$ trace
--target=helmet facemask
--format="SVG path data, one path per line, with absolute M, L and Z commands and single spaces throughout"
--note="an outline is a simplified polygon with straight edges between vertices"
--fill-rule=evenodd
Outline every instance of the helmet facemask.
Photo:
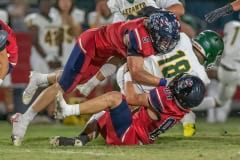
M 180 34 L 179 32 L 180 28 L 180 24 L 176 17 L 173 13 L 166 11 L 162 11 L 151 15 L 146 21 L 145 25 L 151 37 L 153 44 L 154 49 L 159 53 L 166 53 L 170 51 L 175 48 L 180 38 Z

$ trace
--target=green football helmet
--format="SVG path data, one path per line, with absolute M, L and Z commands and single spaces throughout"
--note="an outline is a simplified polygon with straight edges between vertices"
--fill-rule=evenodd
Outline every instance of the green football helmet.
M 204 65 L 206 69 L 208 69 L 212 68 L 222 55 L 224 48 L 224 43 L 220 35 L 217 33 L 213 31 L 209 30 L 205 30 L 200 33 L 194 38 L 192 40 L 193 47 L 196 49 L 203 55 L 205 59 L 203 65 Z

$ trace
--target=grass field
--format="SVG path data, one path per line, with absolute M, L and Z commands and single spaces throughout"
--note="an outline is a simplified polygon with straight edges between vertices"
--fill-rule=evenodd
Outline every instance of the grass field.
M 49 137 L 57 135 L 74 136 L 78 134 L 80 130 L 80 126 L 67 126 L 58 124 L 52 125 L 31 125 L 28 131 L 24 142 L 21 147 L 15 147 L 11 145 L 10 137 L 11 129 L 10 123 L 0 122 L 0 160 L 72 160 L 76 159 L 83 160 L 140 160 L 212 160 L 240 160 L 240 118 L 232 118 L 225 124 L 206 124 L 203 120 L 199 120 L 197 124 L 197 133 L 194 137 L 188 138 L 184 138 L 182 135 L 182 129 L 181 125 L 177 125 L 166 133 L 161 135 L 157 142 L 153 145 L 129 147 L 121 147 L 105 146 L 103 139 L 99 138 L 96 140 L 81 148 L 65 147 L 61 147 L 55 148 L 49 145 Z

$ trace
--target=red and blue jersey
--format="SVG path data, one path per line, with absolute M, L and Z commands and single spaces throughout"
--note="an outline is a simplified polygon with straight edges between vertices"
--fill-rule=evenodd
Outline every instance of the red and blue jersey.
M 134 126 L 137 133 L 143 144 L 146 144 L 153 143 L 156 138 L 157 138 L 159 134 L 163 133 L 168 129 L 170 128 L 183 118 L 184 115 L 189 112 L 189 110 L 185 110 L 180 108 L 177 104 L 168 87 L 162 86 L 161 86 L 155 89 L 155 99 L 151 100 L 153 104 L 157 104 L 160 108 L 158 117 L 160 117 L 158 121 L 154 120 L 153 120 L 148 116 L 147 109 L 145 108 L 141 108 L 141 109 L 138 113 L 133 116 L 133 118 L 136 122 Z
M 7 49 L 9 63 L 11 63 L 14 67 L 17 63 L 18 59 L 18 49 L 15 35 L 13 30 L 6 24 L 1 20 L 0 21 L 0 28 L 1 30 L 5 30 L 8 34 L 8 42 L 6 46 L 6 51 Z
M 156 97 L 151 100 L 153 104 L 158 105 L 159 109 L 159 120 L 154 120 L 149 117 L 149 111 L 147 108 L 143 107 L 136 113 L 133 115 L 131 115 L 131 122 L 126 122 L 127 118 L 126 115 L 129 111 L 123 109 L 116 115 L 123 116 L 122 121 L 119 117 L 123 127 L 124 126 L 125 131 L 120 137 L 117 133 L 118 127 L 114 126 L 114 122 L 115 116 L 111 116 L 111 110 L 106 112 L 98 121 L 99 125 L 101 129 L 101 132 L 105 139 L 107 144 L 118 145 L 131 145 L 148 144 L 152 144 L 159 135 L 159 134 L 163 133 L 173 126 L 182 119 L 184 115 L 191 110 L 185 110 L 180 108 L 177 104 L 168 88 L 164 86 L 159 86 L 161 87 L 156 88 L 154 93 Z M 124 106 L 117 106 L 120 107 Z M 128 127 L 125 126 L 128 125 Z
M 82 50 L 84 51 L 91 57 L 97 58 L 98 57 L 102 59 L 107 57 L 114 56 L 121 56 L 126 57 L 127 55 L 127 50 L 133 50 L 139 54 L 145 57 L 148 56 L 155 54 L 155 51 L 152 45 L 152 42 L 149 34 L 145 27 L 143 22 L 144 18 L 134 20 L 125 22 L 120 22 L 114 23 L 109 25 L 94 29 L 87 30 L 83 35 L 79 37 L 79 43 Z M 126 47 L 123 42 L 123 38 L 124 34 L 128 34 L 129 36 L 129 44 L 130 48 Z M 89 39 L 93 39 L 90 42 Z M 95 50 L 92 53 L 91 50 Z M 94 44 L 89 44 L 92 43 Z

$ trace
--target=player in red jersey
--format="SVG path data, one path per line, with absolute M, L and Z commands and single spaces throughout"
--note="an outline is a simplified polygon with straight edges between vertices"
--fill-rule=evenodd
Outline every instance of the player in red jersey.
M 204 97 L 205 91 L 204 83 L 198 77 L 186 74 L 180 74 L 171 81 L 168 86 L 162 85 L 150 91 L 150 93 L 136 94 L 130 81 L 127 82 L 127 101 L 121 93 L 117 92 L 110 92 L 88 101 L 78 104 L 72 105 L 68 105 L 60 95 L 60 100 L 61 113 L 63 116 L 87 114 L 96 113 L 104 109 L 103 116 L 95 117 L 90 121 L 92 127 L 86 128 L 80 136 L 74 138 L 58 137 L 60 136 L 53 137 L 50 141 L 51 144 L 57 146 L 80 146 L 84 145 L 91 140 L 95 138 L 98 133 L 101 133 L 107 144 L 114 145 L 129 145 L 152 144 L 159 134 L 163 133 L 173 126 L 182 119 L 184 115 L 190 111 L 190 108 L 195 107 L 200 104 Z M 139 105 L 139 104 L 143 105 L 138 112 L 132 115 L 129 105 Z M 71 108 L 75 108 L 76 113 L 70 112 Z
M 7 74 L 11 72 L 13 68 L 17 63 L 18 57 L 18 49 L 15 36 L 13 30 L 6 24 L 1 20 L 0 21 L 0 67 L 0 85 L 1 85 Z
M 59 72 L 50 74 L 41 74 L 33 72 L 30 82 L 24 93 L 23 100 L 25 103 L 29 103 L 38 86 L 49 84 L 53 84 L 43 91 L 33 104 L 28 109 L 23 115 L 19 113 L 15 114 L 12 118 L 13 125 L 12 138 L 14 145 L 20 145 L 29 124 L 39 111 L 45 109 L 48 104 L 54 100 L 58 92 L 61 91 L 67 93 L 71 92 L 79 83 L 83 83 L 93 76 L 108 59 L 112 56 L 119 56 L 127 59 L 128 63 L 130 61 L 134 62 L 140 56 L 149 56 L 158 53 L 163 53 L 167 52 L 175 47 L 180 37 L 179 32 L 180 27 L 175 15 L 172 13 L 167 11 L 163 11 L 152 15 L 148 18 L 143 18 L 131 21 L 115 23 L 110 25 L 94 29 L 87 30 L 87 31 L 80 35 L 75 46 L 72 51 L 66 64 L 63 72 Z M 137 71 L 146 84 L 157 86 L 160 82 L 160 78 L 153 76 L 143 69 L 143 66 L 137 65 L 128 68 L 131 70 Z M 157 84 L 153 83 L 153 79 L 157 79 Z

